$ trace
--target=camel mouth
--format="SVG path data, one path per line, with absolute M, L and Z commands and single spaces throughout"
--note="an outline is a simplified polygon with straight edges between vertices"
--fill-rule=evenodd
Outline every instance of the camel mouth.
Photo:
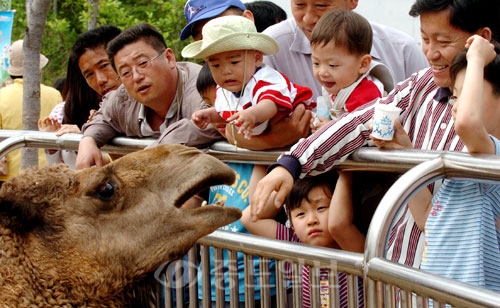
M 178 208 L 184 204 L 188 200 L 192 197 L 201 193 L 207 190 L 212 186 L 221 185 L 231 185 L 235 180 L 235 172 L 231 168 L 226 165 L 222 163 L 221 165 L 214 168 L 209 172 L 204 173 L 202 172 L 199 173 L 192 179 L 190 187 L 186 187 L 185 191 L 180 191 L 179 197 L 176 200 L 174 204 Z
M 180 208 L 187 200 L 196 195 L 207 190 L 210 186 L 225 184 L 232 184 L 236 177 L 235 173 L 227 164 L 215 157 L 203 152 L 198 149 L 178 144 L 165 144 L 129 154 L 113 162 L 108 169 L 110 173 L 116 172 L 125 174 L 130 178 L 132 170 L 137 170 L 143 185 L 153 184 L 157 187 L 158 193 L 168 200 L 168 204 Z

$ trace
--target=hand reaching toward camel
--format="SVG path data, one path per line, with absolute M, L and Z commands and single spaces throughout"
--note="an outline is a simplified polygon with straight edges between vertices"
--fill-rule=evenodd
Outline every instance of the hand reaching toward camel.
M 38 120 L 38 127 L 39 131 L 46 132 L 55 132 L 61 128 L 61 125 L 55 117 L 48 117 L 48 116 Z
M 62 124 L 58 122 L 56 118 L 52 117 L 46 117 L 42 119 L 39 119 L 38 123 L 38 127 L 39 131 L 46 132 L 56 132 L 56 136 L 61 136 L 68 133 L 79 133 L 81 132 L 77 125 L 66 124 Z

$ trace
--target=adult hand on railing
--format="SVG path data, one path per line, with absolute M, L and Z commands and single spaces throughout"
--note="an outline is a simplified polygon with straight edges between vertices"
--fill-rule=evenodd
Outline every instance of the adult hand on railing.
M 293 177 L 286 168 L 280 166 L 276 167 L 268 174 L 258 182 L 254 193 L 251 199 L 251 217 L 257 217 L 261 214 L 270 198 L 272 197 L 274 190 L 276 194 L 274 198 L 274 204 L 278 209 L 283 205 L 287 196 L 293 187 L 294 181 Z
M 92 137 L 83 137 L 80 141 L 75 165 L 76 169 L 81 169 L 89 167 L 94 166 L 94 165 L 99 167 L 104 165 L 102 154 L 95 141 Z
M 409 137 L 399 120 L 396 120 L 394 126 L 395 130 L 393 140 L 383 140 L 375 138 L 371 135 L 370 136 L 375 146 L 379 148 L 394 149 L 413 149 L 413 145 Z

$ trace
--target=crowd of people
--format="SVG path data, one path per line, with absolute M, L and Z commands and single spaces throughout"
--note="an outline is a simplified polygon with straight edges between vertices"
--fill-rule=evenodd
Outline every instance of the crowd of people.
M 204 198 L 209 204 L 224 203 L 243 210 L 243 219 L 226 226 L 227 230 L 355 252 L 363 252 L 367 227 L 356 224 L 359 205 L 352 194 L 359 189 L 352 173 L 335 170 L 349 155 L 362 146 L 396 149 L 406 148 L 492 154 L 500 154 L 500 44 L 500 2 L 484 0 L 415 0 L 408 13 L 420 20 L 421 48 L 412 37 L 396 29 L 370 21 L 354 11 L 358 0 L 291 0 L 291 18 L 272 2 L 258 1 L 245 4 L 238 0 L 187 0 L 184 9 L 187 24 L 179 35 L 182 40 L 194 40 L 181 51 L 184 58 L 201 58 L 205 64 L 176 61 L 174 50 L 168 47 L 161 32 L 149 23 L 141 23 L 122 31 L 114 26 L 100 26 L 81 35 L 72 47 L 62 93 L 42 89 L 42 108 L 38 129 L 56 134 L 83 133 L 78 151 L 44 150 L 50 163 L 66 163 L 76 169 L 106 165 L 113 158 L 99 149 L 116 136 L 155 139 L 150 146 L 175 143 L 202 148 L 220 140 L 251 150 L 287 149 L 271 167 L 233 162 L 227 164 L 236 172 L 237 183 L 211 187 L 209 191 L 186 202 L 185 207 L 200 206 Z M 500 262 L 500 185 L 460 179 L 447 179 L 432 183 L 418 193 L 399 211 L 391 231 L 394 235 L 387 244 L 386 257 L 395 262 L 500 292 L 500 276 L 495 268 Z M 22 63 L 16 41 L 12 46 L 9 72 L 15 83 L 0 90 L 0 110 L 2 129 L 22 129 L 13 122 L 12 102 L 13 88 L 22 86 Z M 401 109 L 392 140 L 380 140 L 371 136 L 372 115 L 376 104 L 394 105 Z M 224 269 L 235 265 L 239 271 L 239 300 L 244 305 L 244 257 L 239 253 L 236 265 L 227 264 L 227 257 L 223 256 Z M 17 173 L 16 158 L 10 155 L 0 165 L 1 181 Z M 303 307 L 310 307 L 309 267 L 302 268 Z M 211 250 L 211 302 L 216 300 L 215 257 Z M 362 281 L 358 281 L 358 307 L 364 307 Z M 225 300 L 229 303 L 229 272 L 225 271 Z M 269 262 L 270 283 L 275 284 L 275 262 Z M 315 115 L 319 102 L 328 105 L 328 113 Z M 260 306 L 259 280 L 255 280 L 255 305 Z M 340 294 L 340 306 L 347 307 L 347 294 Z M 338 277 L 341 291 L 347 284 L 345 277 Z M 261 267 L 256 258 L 254 274 L 257 278 Z M 276 307 L 275 290 L 271 290 L 272 302 Z M 41 69 L 48 61 L 41 55 Z

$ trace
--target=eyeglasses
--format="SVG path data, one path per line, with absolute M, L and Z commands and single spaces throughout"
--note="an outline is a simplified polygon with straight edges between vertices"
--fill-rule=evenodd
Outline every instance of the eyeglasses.
M 142 61 L 135 65 L 136 66 L 123 67 L 118 73 L 120 79 L 125 80 L 130 79 L 133 75 L 133 70 L 135 70 L 135 72 L 139 74 L 143 74 L 145 71 L 151 67 L 151 62 L 159 57 L 166 51 L 164 50 L 160 52 L 155 56 L 149 59 L 145 60 Z

